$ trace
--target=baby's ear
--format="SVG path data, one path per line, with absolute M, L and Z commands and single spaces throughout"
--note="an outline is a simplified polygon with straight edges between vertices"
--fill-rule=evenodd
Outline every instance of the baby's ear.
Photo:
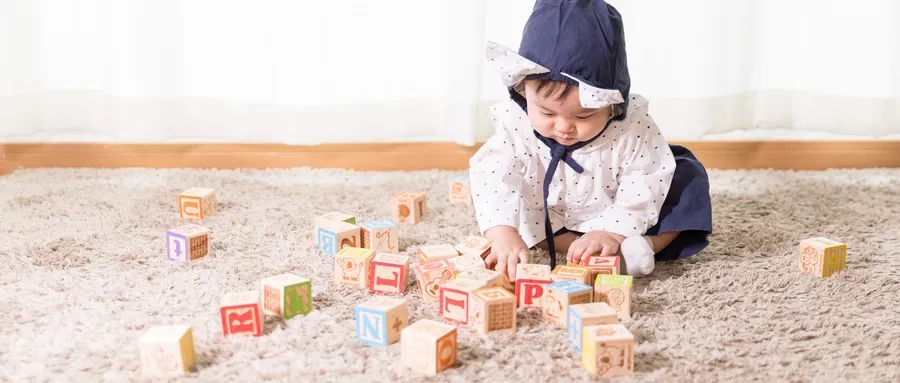
M 561 74 L 574 80 L 579 83 L 579 100 L 582 107 L 599 109 L 607 106 L 619 104 L 624 101 L 620 91 L 616 89 L 604 89 L 595 87 L 587 83 L 581 79 L 566 73 Z
M 521 56 L 519 54 L 508 48 L 489 40 L 486 47 L 486 57 L 488 64 L 494 67 L 501 76 L 501 80 L 505 86 L 511 86 L 520 83 L 528 74 L 548 73 L 548 69 Z

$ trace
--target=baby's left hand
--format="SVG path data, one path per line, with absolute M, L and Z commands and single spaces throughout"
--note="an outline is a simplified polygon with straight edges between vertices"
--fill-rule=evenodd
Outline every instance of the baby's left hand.
M 599 253 L 600 256 L 610 256 L 614 255 L 618 252 L 620 244 L 624 240 L 624 236 L 604 231 L 591 231 L 583 235 L 572 243 L 569 247 L 567 258 L 570 263 L 581 264 L 591 256 Z

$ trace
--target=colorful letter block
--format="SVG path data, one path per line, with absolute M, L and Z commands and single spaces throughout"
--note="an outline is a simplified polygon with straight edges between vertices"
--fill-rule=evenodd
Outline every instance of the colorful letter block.
M 472 203 L 471 191 L 468 174 L 452 178 L 449 182 L 449 199 L 451 203 L 470 204 Z
M 448 244 L 443 244 L 441 245 L 437 245 L 423 246 L 418 248 L 417 252 L 419 265 L 443 260 L 448 260 L 459 256 L 459 254 L 453 246 Z
M 591 285 L 592 280 L 590 270 L 581 266 L 557 265 L 551 274 L 551 280 L 554 282 L 565 280 Z
M 408 326 L 409 320 L 409 312 L 407 300 L 382 296 L 376 296 L 356 306 L 354 313 L 356 326 L 356 338 L 367 345 L 378 347 L 384 347 L 397 342 L 400 338 L 402 330 Z
M 360 247 L 361 242 L 360 235 L 361 231 L 359 226 L 340 221 L 326 220 L 320 220 L 315 229 L 315 237 L 318 248 L 326 254 L 331 255 L 335 255 L 342 249 L 346 247 Z
M 801 241 L 799 247 L 799 267 L 802 272 L 825 278 L 829 277 L 844 270 L 846 262 L 847 247 L 845 243 L 838 242 L 824 237 L 815 237 Z
M 317 217 L 314 222 L 315 226 L 320 226 L 325 221 L 338 221 L 356 225 L 357 223 L 355 216 L 345 213 L 341 212 L 333 211 Z
M 392 195 L 393 215 L 393 220 L 398 223 L 407 224 L 416 224 L 422 221 L 427 212 L 426 197 L 424 193 L 406 192 Z
M 488 287 L 476 290 L 471 294 L 475 297 L 472 301 L 468 324 L 473 327 L 482 334 L 486 334 L 490 332 L 503 331 L 515 332 L 516 326 L 516 296 L 508 291 L 501 287 Z
M 429 375 L 433 376 L 453 366 L 457 362 L 458 340 L 458 334 L 456 326 L 451 325 L 428 319 L 421 319 L 402 330 L 401 339 L 401 362 L 411 369 Z
M 356 247 L 344 247 L 335 255 L 334 274 L 334 280 L 335 284 L 344 285 L 365 289 L 368 287 L 368 278 L 371 262 L 374 257 L 374 250 Z
M 475 254 L 468 254 L 454 257 L 447 260 L 452 264 L 454 269 L 457 273 L 461 273 L 470 270 L 486 270 L 486 265 L 483 259 L 479 256 Z
M 279 316 L 285 319 L 289 319 L 299 315 L 306 315 L 311 311 L 312 305 L 312 291 L 310 279 L 287 273 L 261 279 L 261 285 L 263 293 L 263 308 L 265 313 L 272 315 Z
M 544 285 L 551 283 L 551 271 L 549 265 L 531 264 L 523 264 L 521 263 L 517 265 L 515 288 L 518 303 L 518 307 L 534 307 L 540 309 L 542 308 L 542 298 L 544 294 Z
M 477 236 L 468 236 L 459 244 L 455 245 L 455 249 L 462 255 L 466 255 L 473 254 L 477 255 L 482 259 L 486 258 L 490 253 L 491 247 L 489 241 L 485 238 Z
M 195 349 L 192 328 L 187 325 L 152 326 L 140 339 L 139 346 L 143 371 L 148 374 L 158 376 L 182 375 L 188 373 L 195 363 Z
M 210 229 L 192 224 L 188 224 L 172 229 L 167 232 L 167 247 L 166 245 L 167 259 L 174 261 L 191 261 L 209 255 L 210 249 L 209 241 Z
M 563 281 L 555 282 L 545 285 L 545 290 L 542 303 L 543 319 L 561 326 L 566 326 L 568 322 L 568 306 L 576 304 L 591 303 L 593 290 L 591 286 L 584 284 L 567 280 Z
M 440 286 L 454 278 L 456 274 L 451 264 L 448 261 L 444 260 L 419 265 L 414 268 L 414 272 L 420 289 L 423 300 L 427 302 L 436 302 L 438 299 Z
M 382 219 L 380 220 L 372 220 L 361 222 L 359 225 L 361 229 L 361 247 L 371 249 L 377 253 L 399 253 L 399 226 L 390 220 Z
M 247 291 L 245 292 L 233 292 L 225 294 L 220 304 L 220 312 L 222 323 L 223 332 L 224 336 L 239 335 L 261 336 L 263 332 L 263 311 L 260 299 L 260 295 L 258 291 Z
M 179 208 L 179 214 L 181 219 L 186 220 L 201 220 L 216 214 L 217 210 L 217 203 L 214 189 L 206 188 L 194 187 L 186 190 L 179 194 L 177 200 Z
M 614 324 L 618 323 L 618 316 L 616 310 L 612 308 L 604 302 L 574 304 L 569 306 L 568 311 L 567 335 L 569 342 L 578 352 L 582 351 L 582 343 L 583 327 L 587 326 L 603 324 Z
M 467 324 L 469 319 L 469 314 L 472 302 L 472 293 L 476 290 L 487 287 L 484 282 L 472 279 L 457 278 L 442 285 L 439 290 L 439 314 L 447 320 Z
M 620 274 L 619 270 L 620 266 L 620 260 L 618 256 L 611 256 L 603 257 L 595 255 L 588 258 L 586 261 L 579 265 L 572 264 L 571 262 L 567 263 L 567 266 L 581 266 L 587 268 L 590 272 L 589 281 L 593 281 L 596 280 L 597 275 L 604 274 Z
M 601 324 L 599 325 L 585 326 L 583 330 L 582 349 L 582 365 L 590 375 L 602 377 L 632 375 L 634 367 L 634 336 L 623 324 Z
M 620 320 L 625 320 L 630 319 L 631 311 L 631 297 L 632 293 L 633 277 L 629 275 L 618 275 L 602 274 L 598 275 L 594 287 L 594 302 L 604 302 L 617 311 L 617 314 Z
M 410 261 L 409 256 L 395 254 L 383 253 L 377 253 L 372 260 L 369 267 L 370 271 L 368 279 L 368 288 L 370 292 L 390 294 L 405 292 L 407 284 L 407 277 Z

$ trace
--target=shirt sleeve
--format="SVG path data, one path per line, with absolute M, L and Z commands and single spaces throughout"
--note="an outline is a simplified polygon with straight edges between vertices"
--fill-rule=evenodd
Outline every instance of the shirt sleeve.
M 494 116 L 495 132 L 472 157 L 469 162 L 469 180 L 477 222 L 482 233 L 491 228 L 500 225 L 509 225 L 520 231 L 520 204 L 523 182 L 524 163 L 517 157 L 516 142 L 512 134 L 506 126 Z
M 602 230 L 618 234 L 626 237 L 643 235 L 658 222 L 660 212 L 670 188 L 676 166 L 674 156 L 666 140 L 651 117 L 643 110 L 635 110 L 640 117 L 632 122 L 629 127 L 616 140 L 615 148 L 617 152 L 619 171 L 617 175 L 618 186 L 613 204 L 607 207 L 594 222 L 587 225 L 591 228 L 587 231 Z

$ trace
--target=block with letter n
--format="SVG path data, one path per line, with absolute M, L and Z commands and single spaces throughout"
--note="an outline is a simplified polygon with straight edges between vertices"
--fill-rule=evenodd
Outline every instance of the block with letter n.
M 439 312 L 441 316 L 448 320 L 468 324 L 470 307 L 472 302 L 472 293 L 477 290 L 483 288 L 488 287 L 485 282 L 476 279 L 460 278 L 456 278 L 440 286 L 439 301 Z
M 603 324 L 613 324 L 618 323 L 618 316 L 616 310 L 612 308 L 607 304 L 603 302 L 575 304 L 568 306 L 567 327 L 567 337 L 571 346 L 580 353 L 582 344 L 583 327 L 587 326 Z
M 263 309 L 258 291 L 247 291 L 245 292 L 233 292 L 225 294 L 220 304 L 220 313 L 222 324 L 223 333 L 225 336 L 238 335 L 261 336 L 263 332 Z
M 531 264 L 525 264 L 521 263 L 516 266 L 517 268 L 515 286 L 515 292 L 517 297 L 518 307 L 530 307 L 542 309 L 542 300 L 545 290 L 545 285 L 551 283 L 551 271 L 549 265 Z
M 354 311 L 356 330 L 356 338 L 365 344 L 376 347 L 385 347 L 400 340 L 401 331 L 408 326 L 409 320 L 408 304 L 406 300 L 384 296 L 376 296 L 356 306 Z
M 395 254 L 383 253 L 378 253 L 372 259 L 370 265 L 368 281 L 368 290 L 373 293 L 394 294 L 399 294 L 405 292 L 407 284 L 407 277 L 409 268 L 410 260 L 409 256 Z
M 282 274 L 262 279 L 261 283 L 263 292 L 263 308 L 265 313 L 272 315 L 279 316 L 285 319 L 289 319 L 299 315 L 306 315 L 311 311 L 312 305 L 312 292 L 310 279 L 287 273 Z

